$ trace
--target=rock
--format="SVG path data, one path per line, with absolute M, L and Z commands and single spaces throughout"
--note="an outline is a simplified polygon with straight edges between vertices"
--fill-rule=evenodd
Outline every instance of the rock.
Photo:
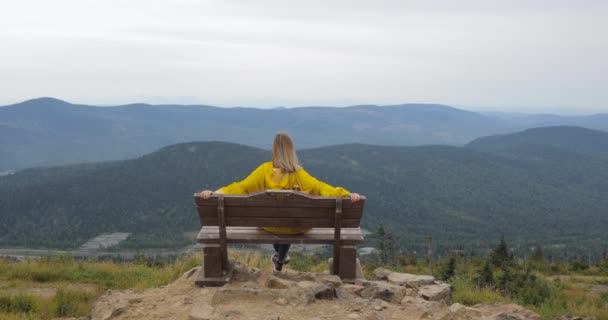
M 312 288 L 301 288 L 296 286 L 289 289 L 281 296 L 297 304 L 300 303 L 307 305 L 313 303 L 315 300 L 315 294 Z
M 196 267 L 187 271 L 182 275 L 182 279 L 188 279 L 198 272 L 203 268 L 199 267 Z
M 317 282 L 326 283 L 332 284 L 335 287 L 339 287 L 343 284 L 341 279 L 340 277 L 336 275 L 326 274 L 318 274 L 315 276 Z
M 253 282 L 258 280 L 261 274 L 259 270 L 255 268 L 250 268 L 237 261 L 234 264 L 233 274 L 232 277 L 232 281 L 245 282 L 249 281 Z
M 380 280 L 387 280 L 388 276 L 393 272 L 384 268 L 381 267 L 376 269 L 373 272 L 375 279 Z
M 295 282 L 293 281 L 288 280 L 279 278 L 274 276 L 270 276 L 267 280 L 265 285 L 269 288 L 276 289 L 286 289 L 291 287 L 295 285 Z
M 467 320 L 478 319 L 482 317 L 482 315 L 480 311 L 476 309 L 464 306 L 464 305 L 457 303 L 455 303 L 448 308 L 448 310 L 454 319 L 455 320 Z
M 277 305 L 284 306 L 288 304 L 288 300 L 284 298 L 279 298 L 274 301 Z
M 424 305 L 426 301 L 420 297 L 416 296 L 405 296 L 401 301 L 400 303 L 403 304 L 415 304 Z
M 339 299 L 344 300 L 348 300 L 357 298 L 357 296 L 346 291 L 341 289 L 341 287 L 335 290 L 336 292 L 336 297 Z
M 435 285 L 436 284 L 424 286 L 419 288 L 418 294 L 424 299 L 430 301 L 436 301 L 443 302 L 449 304 L 451 297 L 451 285 L 443 283 L 445 284 Z
M 183 304 L 192 304 L 193 302 L 193 301 L 192 297 L 185 297 L 183 301 Z
M 212 306 L 205 304 L 198 304 L 196 305 L 195 305 L 191 308 L 189 316 L 189 320 L 211 320 L 214 309 Z
M 394 312 L 390 315 L 389 319 L 407 319 L 416 320 L 431 319 L 431 314 L 423 307 L 416 305 L 412 304 L 403 306 L 398 310 Z
M 319 285 L 318 283 L 311 281 L 298 281 L 296 285 L 300 288 L 305 289 L 309 288 L 310 289 L 311 289 Z
M 351 294 L 356 295 L 362 290 L 364 289 L 364 287 L 359 285 L 347 284 L 346 285 L 342 285 L 339 289 L 343 291 L 347 292 Z
M 128 299 L 128 303 L 131 304 L 135 304 L 140 303 L 144 300 L 143 299 L 139 297 L 134 297 L 136 298 L 132 298 Z
M 229 310 L 225 312 L 224 313 L 224 318 L 237 318 L 241 316 L 243 314 L 240 311 L 236 310 Z
M 91 313 L 91 320 L 107 320 L 119 315 L 123 313 L 127 310 L 128 306 L 128 301 L 124 299 L 114 299 L 115 295 L 111 297 L 106 297 L 111 301 L 104 301 L 103 297 L 99 300 L 100 304 L 96 302 Z
M 356 313 L 352 313 L 348 314 L 347 318 L 350 319 L 359 319 L 360 317 L 360 315 Z
M 388 302 L 399 303 L 403 299 L 404 295 L 403 291 L 405 288 L 395 285 L 381 281 L 374 281 L 365 283 L 366 287 L 358 293 L 361 297 L 370 299 L 373 298 L 380 299 Z
M 212 300 L 212 304 L 217 305 L 240 299 L 258 299 L 262 300 L 271 301 L 284 296 L 285 290 L 259 288 L 223 288 L 223 287 L 215 291 Z
M 410 285 L 417 286 L 430 285 L 435 282 L 435 278 L 431 276 L 427 275 L 416 275 L 405 273 L 401 273 L 393 272 L 387 276 L 387 280 L 392 283 L 400 285 Z
M 313 289 L 314 293 L 316 299 L 334 299 L 336 296 L 336 292 L 334 287 L 330 284 L 325 284 L 316 287 Z
M 284 270 L 286 271 L 278 272 L 273 272 L 272 276 L 282 279 L 287 280 L 294 282 L 305 281 L 310 281 L 315 282 L 316 278 L 315 274 L 306 272 L 296 272 L 289 270 Z

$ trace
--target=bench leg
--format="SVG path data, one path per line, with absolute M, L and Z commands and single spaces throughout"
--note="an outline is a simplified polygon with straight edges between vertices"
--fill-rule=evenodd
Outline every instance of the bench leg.
M 343 245 L 340 249 L 340 254 L 338 270 L 340 278 L 344 281 L 354 281 L 357 277 L 356 251 L 356 246 L 350 245 Z
M 222 266 L 222 257 L 220 247 L 220 245 L 212 244 L 214 245 L 205 245 L 203 250 L 204 256 L 204 272 L 206 277 L 221 277 L 223 273 Z

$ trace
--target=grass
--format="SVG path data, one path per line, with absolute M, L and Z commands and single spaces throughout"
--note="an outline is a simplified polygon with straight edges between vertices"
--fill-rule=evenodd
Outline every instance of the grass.
M 57 317 L 77 317 L 89 315 L 92 305 L 96 298 L 108 289 L 130 289 L 141 290 L 171 283 L 186 271 L 201 264 L 200 254 L 181 258 L 171 263 L 140 258 L 131 263 L 80 261 L 64 256 L 56 256 L 43 259 L 18 262 L 11 262 L 0 259 L 0 320 L 51 319 Z M 608 275 L 595 270 L 576 273 L 568 270 L 565 278 L 552 277 L 557 269 L 567 270 L 566 266 L 551 269 L 551 266 L 542 265 L 532 273 L 539 278 L 538 283 L 548 287 L 548 298 L 527 304 L 522 300 L 529 296 L 504 297 L 494 288 L 478 288 L 476 280 L 484 260 L 458 261 L 455 272 L 456 276 L 449 280 L 453 288 L 452 302 L 470 306 L 481 303 L 496 302 L 509 302 L 521 304 L 541 315 L 543 319 L 552 319 L 568 314 L 578 316 L 590 316 L 600 320 L 608 320 L 608 292 L 593 293 L 586 287 L 580 284 L 604 285 L 608 284 Z M 293 252 L 288 268 L 295 271 L 327 272 L 328 268 L 326 260 L 319 257 Z M 268 271 L 272 269 L 269 255 L 254 251 L 244 251 L 230 250 L 229 258 L 237 260 L 248 266 Z M 384 266 L 394 271 L 421 274 L 429 274 L 428 264 L 421 260 L 411 264 L 399 266 Z M 378 265 L 371 263 L 363 263 L 364 276 L 369 279 L 373 278 L 373 271 Z M 38 289 L 52 289 L 52 295 L 44 295 L 36 294 Z M 443 266 L 438 262 L 433 268 L 437 276 Z M 501 272 L 495 272 L 495 277 L 499 277 Z
M 88 316 L 96 298 L 108 289 L 130 289 L 141 290 L 168 284 L 176 279 L 188 270 L 201 264 L 200 255 L 181 258 L 172 263 L 166 264 L 150 260 L 141 259 L 131 263 L 124 263 L 84 261 L 78 261 L 65 256 L 58 256 L 37 260 L 28 260 L 20 262 L 10 262 L 6 260 L 0 259 L 0 282 L 5 283 L 4 289 L 0 292 L 0 319 L 12 320 L 31 319 L 51 319 L 57 317 L 75 317 Z M 55 292 L 49 297 L 28 293 L 29 288 L 47 288 Z
M 452 303 L 459 303 L 468 306 L 472 306 L 479 303 L 500 302 L 508 302 L 510 301 L 491 288 L 477 288 L 474 282 L 471 278 L 457 276 L 450 283 L 452 286 Z
M 163 267 L 151 266 L 140 263 L 131 263 L 119 264 L 111 262 L 91 262 L 79 261 L 66 257 L 54 257 L 38 260 L 29 260 L 17 263 L 0 260 L 0 279 L 9 280 L 18 279 L 41 283 L 58 282 L 62 281 L 94 284 L 104 289 L 124 289 L 128 288 L 141 289 L 160 286 L 168 283 L 175 279 L 184 272 L 201 264 L 200 257 L 191 256 L 176 261 Z

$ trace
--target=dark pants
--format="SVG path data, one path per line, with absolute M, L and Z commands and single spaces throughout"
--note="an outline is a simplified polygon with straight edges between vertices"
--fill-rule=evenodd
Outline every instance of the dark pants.
M 286 257 L 291 245 L 289 244 L 273 244 L 275 250 L 277 254 L 278 260 L 280 263 L 284 263 L 283 262 Z

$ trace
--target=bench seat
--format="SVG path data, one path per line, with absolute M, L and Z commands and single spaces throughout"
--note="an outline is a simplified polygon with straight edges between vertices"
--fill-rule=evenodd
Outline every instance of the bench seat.
M 226 227 L 226 243 L 240 243 L 263 244 L 273 243 L 292 244 L 334 244 L 334 228 L 314 228 L 305 233 L 293 235 L 273 234 L 266 231 L 258 227 Z M 364 239 L 360 228 L 341 228 L 340 245 L 356 245 L 364 243 Z M 219 226 L 203 226 L 197 237 L 197 242 L 205 244 L 215 244 L 220 242 Z

